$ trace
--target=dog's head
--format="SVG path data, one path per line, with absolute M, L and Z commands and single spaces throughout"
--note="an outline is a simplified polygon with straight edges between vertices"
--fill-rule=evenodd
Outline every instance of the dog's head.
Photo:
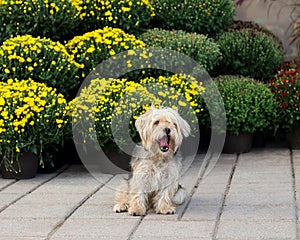
M 137 119 L 135 125 L 140 135 L 144 148 L 148 150 L 153 152 L 154 154 L 173 155 L 176 153 L 182 142 L 183 136 L 186 137 L 190 134 L 190 127 L 188 123 L 178 114 L 178 112 L 170 108 L 162 108 L 158 109 L 153 107 Z

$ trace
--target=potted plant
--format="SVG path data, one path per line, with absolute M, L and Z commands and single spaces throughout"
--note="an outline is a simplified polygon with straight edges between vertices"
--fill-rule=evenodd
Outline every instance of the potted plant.
M 145 47 L 146 45 L 145 43 L 135 37 L 134 35 L 126 33 L 122 30 L 118 28 L 105 27 L 102 29 L 98 29 L 73 38 L 67 42 L 65 46 L 68 51 L 72 56 L 76 62 L 85 65 L 83 70 L 86 76 L 87 75 L 96 68 L 98 64 L 112 56 L 130 49 L 137 49 Z
M 152 0 L 150 1 L 155 11 L 155 15 L 152 22 L 152 26 L 171 30 L 175 29 L 179 29 L 184 30 L 190 32 L 195 32 L 203 34 L 210 36 L 214 36 L 221 32 L 225 30 L 228 25 L 232 22 L 235 12 L 234 2 L 230 0 L 191 0 L 187 1 L 177 0 Z
M 72 101 L 73 128 L 78 134 L 74 134 L 79 138 L 74 140 L 78 143 L 83 143 L 81 147 L 93 150 L 97 146 L 98 142 L 109 158 L 114 164 L 126 170 L 129 165 L 130 156 L 124 154 L 121 149 L 126 147 L 130 144 L 132 140 L 137 143 L 140 141 L 139 136 L 135 127 L 135 119 L 151 107 L 151 105 L 158 106 L 168 106 L 177 109 L 182 116 L 187 116 L 190 125 L 198 124 L 196 116 L 200 111 L 196 100 L 204 90 L 201 85 L 187 77 L 179 75 L 174 75 L 170 77 L 148 78 L 142 79 L 139 83 L 122 79 L 95 79 L 91 81 L 90 85 L 82 90 L 79 96 Z M 116 156 L 119 151 L 121 158 Z
M 164 48 L 180 52 L 187 55 L 193 59 L 207 71 L 211 71 L 214 67 L 220 60 L 222 58 L 221 53 L 218 46 L 213 39 L 206 36 L 202 34 L 192 33 L 186 32 L 182 30 L 174 30 L 154 29 L 150 29 L 138 37 L 150 47 Z
M 213 72 L 214 76 L 231 74 L 236 75 L 242 75 L 266 82 L 271 80 L 274 70 L 284 61 L 285 52 L 280 42 L 273 37 L 260 30 L 253 28 L 246 28 L 238 30 L 231 30 L 228 32 L 224 32 L 217 37 L 216 42 L 219 46 L 220 51 L 223 57 L 216 66 Z
M 276 119 L 278 115 L 276 109 L 276 104 L 273 95 L 266 85 L 253 79 L 247 77 L 232 75 L 223 75 L 225 76 L 220 76 L 214 79 L 214 81 L 217 86 L 224 103 L 227 125 L 225 143 L 223 150 L 223 152 L 230 153 L 236 153 L 247 152 L 251 150 L 253 134 L 258 131 L 264 131 L 272 129 L 276 129 L 276 123 L 274 119 Z M 219 112 L 213 108 L 209 113 L 206 106 L 202 116 L 202 125 L 210 126 L 210 115 L 218 116 Z M 224 129 L 215 129 L 216 131 L 220 131 L 220 134 L 224 134 Z
M 244 29 L 248 29 L 260 32 L 265 34 L 269 36 L 274 39 L 274 41 L 278 43 L 281 46 L 283 46 L 283 44 L 279 38 L 271 31 L 262 25 L 259 24 L 259 23 L 252 21 L 234 20 L 229 26 L 227 30 L 228 32 L 232 32 L 239 31 Z
M 127 32 L 131 34 L 138 34 L 144 30 L 148 28 L 150 21 L 155 14 L 155 10 L 152 6 L 148 0 L 139 0 L 121 1 L 113 0 L 109 1 L 95 0 L 74 0 L 76 1 L 71 1 L 73 6 L 77 9 L 80 21 L 79 32 L 83 33 L 95 30 L 101 28 L 106 27 L 113 27 L 120 28 Z
M 0 16 L 1 25 L 0 34 L 0 40 L 1 42 L 13 36 L 28 34 L 35 36 L 48 37 L 54 40 L 63 41 L 73 35 L 75 31 L 80 23 L 79 13 L 72 1 L 59 0 L 37 1 L 17 1 L 9 0 L 7 1 L 1 1 L 0 4 L 1 9 Z
M 272 91 L 276 97 L 276 101 L 280 110 L 280 128 L 287 134 L 287 138 L 289 145 L 292 149 L 300 149 L 300 109 L 299 111 L 300 103 L 300 68 L 295 65 L 291 65 L 290 69 L 283 68 L 283 70 L 279 70 L 277 74 L 275 75 L 274 80 L 270 83 L 270 87 Z
M 58 92 L 69 98 L 74 95 L 74 90 L 76 93 L 84 76 L 79 75 L 85 65 L 74 62 L 74 57 L 68 53 L 64 45 L 46 38 L 36 37 L 29 35 L 21 35 L 5 40 L 0 47 L 0 81 L 6 81 L 9 79 L 19 78 L 26 79 L 32 79 L 38 82 L 44 83 L 48 86 L 56 88 Z
M 69 108 L 65 99 L 62 94 L 58 94 L 54 88 L 48 87 L 44 84 L 35 82 L 32 80 L 13 80 L 11 79 L 6 82 L 0 82 L 0 159 L 2 175 L 3 177 L 20 179 L 34 177 L 39 163 L 42 167 L 46 163 L 53 164 L 52 154 L 49 150 L 54 148 L 62 143 L 64 136 L 68 129 L 70 118 Z M 30 160 L 34 160 L 32 164 L 32 168 L 27 168 Z M 24 171 L 28 169 L 34 171 L 27 173 Z

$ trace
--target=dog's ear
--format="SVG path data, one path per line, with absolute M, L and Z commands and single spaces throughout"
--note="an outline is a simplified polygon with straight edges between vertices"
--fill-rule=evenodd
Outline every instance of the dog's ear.
M 179 126 L 180 129 L 184 137 L 188 137 L 189 136 L 191 132 L 191 128 L 189 124 L 188 124 L 186 120 L 184 120 L 178 113 L 178 117 L 177 119 Z
M 188 124 L 186 120 L 185 120 L 179 115 L 178 111 L 171 108 L 167 109 L 174 115 L 177 121 L 181 132 L 184 137 L 188 137 L 190 135 L 191 129 L 190 125 Z
M 145 113 L 140 116 L 136 119 L 135 126 L 137 130 L 138 131 L 144 147 L 147 148 L 147 144 L 149 143 L 149 136 L 148 132 L 149 118 L 151 117 L 152 113 L 153 110 L 151 109 Z

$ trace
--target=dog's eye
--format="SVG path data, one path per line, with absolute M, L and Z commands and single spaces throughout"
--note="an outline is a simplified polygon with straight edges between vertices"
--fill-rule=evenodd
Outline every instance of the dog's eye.
M 158 119 L 157 121 L 156 121 L 152 124 L 157 125 L 159 124 L 159 123 Z
M 178 127 L 176 123 L 174 123 L 175 128 L 177 129 Z

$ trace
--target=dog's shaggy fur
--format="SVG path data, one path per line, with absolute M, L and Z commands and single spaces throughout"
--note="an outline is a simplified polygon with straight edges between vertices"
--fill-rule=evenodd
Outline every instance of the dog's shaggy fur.
M 120 188 L 116 195 L 114 210 L 116 212 L 122 212 L 127 211 L 131 215 L 145 215 L 147 210 L 152 207 L 155 209 L 156 213 L 163 214 L 174 214 L 176 205 L 180 204 L 185 200 L 186 194 L 185 190 L 179 185 L 179 181 L 181 168 L 181 159 L 177 153 L 182 142 L 183 136 L 187 137 L 190 133 L 190 126 L 176 111 L 170 108 L 163 108 L 157 109 L 153 107 L 136 120 L 136 127 L 140 135 L 142 142 L 142 146 L 138 146 L 135 151 L 131 160 L 132 176 L 130 179 L 122 181 Z

